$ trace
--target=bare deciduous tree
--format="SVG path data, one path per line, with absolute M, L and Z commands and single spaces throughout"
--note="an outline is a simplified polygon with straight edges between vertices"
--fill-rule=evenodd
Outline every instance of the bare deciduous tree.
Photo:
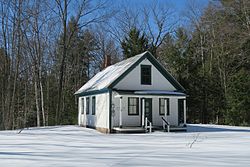
M 107 2 L 105 1 L 99 1 L 95 4 L 90 2 L 89 0 L 83 1 L 73 1 L 65 0 L 61 1 L 59 0 L 55 0 L 56 5 L 55 6 L 56 10 L 54 9 L 55 13 L 60 17 L 62 28 L 62 41 L 61 45 L 63 48 L 60 65 L 59 75 L 58 94 L 58 100 L 56 114 L 56 122 L 57 124 L 61 122 L 61 118 L 60 114 L 62 111 L 62 107 L 64 104 L 62 91 L 64 86 L 63 84 L 65 69 L 66 69 L 66 65 L 65 61 L 67 56 L 67 50 L 71 41 L 71 39 L 73 35 L 77 28 L 83 28 L 88 26 L 92 24 L 99 23 L 105 21 L 111 14 L 111 13 L 103 10 L 107 8 Z M 78 7 L 74 10 L 75 14 L 75 29 L 68 34 L 68 29 L 67 25 L 70 13 L 71 14 L 73 13 L 69 12 L 69 7 Z
M 151 45 L 151 51 L 153 55 L 157 56 L 157 50 L 159 47 L 163 42 L 167 36 L 168 35 L 173 33 L 175 29 L 178 22 L 177 20 L 173 19 L 175 17 L 175 13 L 173 7 L 169 4 L 162 4 L 156 3 L 152 6 L 145 6 L 143 9 L 143 23 L 145 27 L 145 31 L 150 41 Z

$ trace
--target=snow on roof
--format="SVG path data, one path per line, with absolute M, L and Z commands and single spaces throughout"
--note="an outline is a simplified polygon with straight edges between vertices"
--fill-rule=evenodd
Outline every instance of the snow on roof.
M 104 88 L 106 88 L 111 84 L 121 75 L 128 69 L 144 55 L 148 52 L 147 51 L 145 52 L 144 52 L 135 56 L 122 61 L 108 67 L 98 73 L 84 85 L 77 91 L 74 93 L 77 94 L 87 91 L 100 90 Z
M 134 94 L 144 94 L 144 95 L 146 94 L 155 95 L 153 94 L 158 95 L 167 95 L 182 96 L 186 96 L 186 95 L 185 93 L 170 91 L 155 90 L 146 90 L 142 91 L 135 91 Z

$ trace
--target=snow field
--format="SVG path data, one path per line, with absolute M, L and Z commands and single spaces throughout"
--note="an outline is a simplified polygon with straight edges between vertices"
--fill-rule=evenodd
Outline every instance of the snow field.
M 18 131 L 0 131 L 0 167 L 28 167 L 32 166 L 41 167 L 46 167 L 50 166 L 57 167 L 76 167 L 78 166 L 85 167 L 93 166 L 93 167 L 139 166 L 143 167 L 150 166 L 172 166 L 210 166 L 250 166 L 250 128 L 210 125 L 188 125 L 188 132 L 174 133 L 154 132 L 150 134 L 103 134 L 91 129 L 75 126 L 57 126 L 41 128 L 32 128 L 23 130 L 20 134 L 17 134 Z

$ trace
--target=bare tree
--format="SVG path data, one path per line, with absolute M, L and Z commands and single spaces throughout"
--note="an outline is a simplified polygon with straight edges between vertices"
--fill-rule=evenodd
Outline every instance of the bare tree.
M 71 41 L 72 35 L 73 37 L 74 32 L 78 27 L 83 28 L 88 26 L 92 24 L 102 22 L 110 16 L 110 12 L 104 11 L 106 12 L 102 12 L 107 8 L 107 2 L 105 1 L 99 1 L 93 5 L 89 0 L 81 1 L 59 0 L 55 0 L 55 8 L 53 9 L 56 14 L 60 17 L 62 28 L 62 41 L 61 45 L 63 49 L 61 59 L 59 72 L 58 93 L 58 99 L 56 113 L 56 122 L 58 125 L 61 121 L 61 115 L 63 103 L 64 103 L 63 98 L 63 93 L 62 95 L 64 84 L 63 86 L 64 75 L 66 67 L 66 63 L 65 62 L 67 55 L 67 50 Z M 68 30 L 67 24 L 69 19 L 69 15 L 74 15 L 75 19 L 75 30 L 71 31 L 69 35 L 68 32 L 67 34 Z M 73 13 L 69 12 L 69 8 L 76 8 Z
M 114 15 L 111 21 L 111 22 L 108 23 L 107 26 L 103 26 L 104 30 L 110 33 L 112 38 L 118 43 L 121 43 L 124 37 L 128 34 L 131 29 L 136 27 L 137 28 L 141 30 L 143 30 L 143 27 L 140 21 L 140 16 L 141 18 L 140 11 L 134 8 L 129 8 L 125 6 L 127 5 L 120 5 L 122 6 L 118 6 L 119 10 L 117 9 L 115 10 Z
M 145 31 L 150 41 L 151 45 L 151 51 L 157 58 L 157 50 L 159 47 L 163 42 L 167 36 L 168 35 L 173 33 L 175 29 L 178 22 L 176 19 L 174 22 L 175 13 L 173 7 L 169 4 L 160 4 L 156 2 L 151 6 L 144 6 L 142 10 L 143 10 L 143 22 Z
M 174 32 L 178 21 L 174 21 L 175 13 L 173 7 L 169 4 L 161 4 L 154 2 L 152 6 L 144 5 L 140 8 L 128 8 L 123 6 L 117 13 L 114 17 L 114 21 L 110 23 L 108 28 L 106 29 L 112 36 L 119 45 L 124 38 L 129 32 L 132 28 L 136 28 L 141 32 L 145 33 L 149 41 L 150 45 L 149 49 L 157 58 L 157 50 L 164 40 L 166 36 Z
M 95 66 L 99 68 L 99 70 L 101 70 L 109 65 L 113 64 L 117 62 L 123 57 L 120 56 L 119 58 L 119 50 L 115 43 L 115 42 L 112 37 L 107 35 L 105 29 L 106 28 L 99 27 L 98 28 L 95 32 L 97 32 L 96 35 L 96 37 L 98 45 L 98 52 L 97 50 L 99 56 L 98 57 L 95 61 Z

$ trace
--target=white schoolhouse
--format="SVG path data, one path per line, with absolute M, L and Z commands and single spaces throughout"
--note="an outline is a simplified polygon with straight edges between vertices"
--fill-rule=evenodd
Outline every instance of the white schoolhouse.
M 152 55 L 151 53 L 147 51 L 110 66 L 98 73 L 84 85 L 74 94 L 79 97 L 78 116 L 78 125 L 97 129 L 102 132 L 107 133 L 119 131 L 121 132 L 141 130 L 146 131 L 151 131 L 151 127 L 156 129 L 165 128 L 165 125 L 170 125 L 170 128 L 181 128 L 185 130 L 186 124 L 186 95 L 184 89 Z

